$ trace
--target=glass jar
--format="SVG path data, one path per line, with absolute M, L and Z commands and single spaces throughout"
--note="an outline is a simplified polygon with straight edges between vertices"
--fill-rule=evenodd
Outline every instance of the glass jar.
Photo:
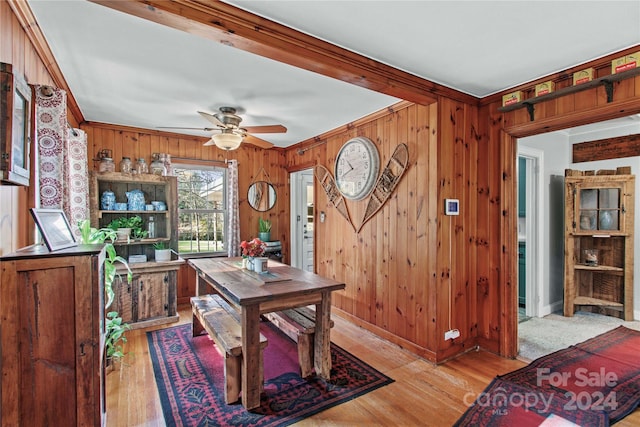
M 154 160 L 152 162 L 150 166 L 151 173 L 155 175 L 163 176 L 166 175 L 166 169 L 164 163 L 160 158 L 160 154 L 156 153 L 153 156 Z
M 99 167 L 99 171 L 100 173 L 109 172 L 114 172 L 115 170 L 115 165 L 112 158 L 108 157 L 103 157 L 100 162 Z
M 133 165 L 132 164 L 131 159 L 128 157 L 123 157 L 120 163 L 120 172 L 126 174 L 131 174 Z
M 172 170 L 171 159 L 171 155 L 166 153 L 160 153 L 159 156 L 160 161 L 162 161 L 165 167 L 165 175 L 168 176 L 172 176 L 173 172 Z
M 149 172 L 147 163 L 146 162 L 144 158 L 138 158 L 137 161 L 136 169 L 138 174 L 145 174 Z

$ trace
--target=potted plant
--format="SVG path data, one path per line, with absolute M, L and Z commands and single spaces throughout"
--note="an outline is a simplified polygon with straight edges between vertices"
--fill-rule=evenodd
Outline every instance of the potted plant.
M 108 224 L 108 228 L 116 231 L 118 240 L 128 240 L 133 233 L 134 238 L 142 238 L 144 233 L 142 229 L 143 220 L 138 214 L 130 217 L 124 216 L 115 218 Z
M 241 250 L 241 254 L 243 258 L 243 268 L 250 270 L 254 270 L 254 262 L 255 258 L 262 257 L 266 248 L 266 244 L 258 238 L 254 238 L 253 240 L 247 241 L 242 241 L 240 245 Z
M 267 219 L 263 219 L 261 216 L 259 219 L 259 230 L 258 237 L 262 242 L 266 242 L 271 241 L 271 237 L 270 233 L 272 225 L 271 221 Z
M 105 311 L 110 307 L 114 299 L 113 283 L 117 274 L 116 263 L 124 265 L 127 269 L 127 282 L 132 283 L 132 272 L 126 260 L 117 254 L 115 248 L 112 243 L 116 238 L 116 231 L 110 228 L 97 229 L 90 226 L 89 220 L 84 220 L 79 222 L 78 226 L 81 233 L 80 239 L 81 243 L 90 244 L 101 243 L 105 244 L 105 249 L 106 253 L 104 265 L 105 273 L 105 292 L 106 296 Z M 105 325 L 105 346 L 107 357 L 107 365 L 111 366 L 113 361 L 118 360 L 124 356 L 123 350 L 121 344 L 127 342 L 124 333 L 129 328 L 128 324 L 122 322 L 122 319 L 115 310 L 107 313 Z
M 153 246 L 155 250 L 155 262 L 162 262 L 171 261 L 171 254 L 172 250 L 169 247 L 167 242 L 161 241 L 163 242 L 156 242 Z

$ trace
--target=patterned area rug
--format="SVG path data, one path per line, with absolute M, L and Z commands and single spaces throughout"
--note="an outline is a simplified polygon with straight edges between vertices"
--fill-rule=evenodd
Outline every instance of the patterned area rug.
M 285 426 L 393 382 L 394 381 L 331 342 L 332 366 L 331 381 L 326 381 L 315 376 L 305 379 L 300 377 L 295 343 L 267 322 L 262 322 L 260 331 L 268 338 L 268 345 L 264 351 L 265 385 L 260 407 L 249 412 L 240 403 L 229 405 L 224 403 L 224 375 L 223 358 L 207 335 L 203 335 L 193 338 L 190 324 L 148 332 L 147 337 L 157 385 L 167 426 Z
M 568 421 L 578 425 L 607 426 L 620 420 L 637 408 L 640 401 L 640 363 L 637 358 L 640 353 L 640 332 L 621 326 L 598 336 L 535 360 L 525 367 L 498 377 L 476 398 L 473 404 L 457 422 L 454 426 L 538 426 L 544 422 L 548 425 L 562 421 Z

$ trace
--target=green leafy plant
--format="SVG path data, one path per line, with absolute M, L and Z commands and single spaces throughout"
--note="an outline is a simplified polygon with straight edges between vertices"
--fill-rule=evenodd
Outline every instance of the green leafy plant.
M 154 249 L 156 250 L 160 250 L 169 249 L 169 247 L 168 243 L 164 241 L 160 241 L 153 244 Z
M 261 218 L 260 216 L 259 221 L 259 232 L 261 232 L 266 233 L 271 231 L 272 224 L 270 220 Z
M 142 218 L 138 214 L 130 217 L 124 216 L 115 218 L 106 226 L 112 230 L 116 230 L 119 228 L 131 228 L 132 230 L 141 229 L 143 222 Z
M 127 339 L 124 333 L 131 328 L 130 326 L 122 321 L 122 319 L 116 311 L 113 311 L 106 314 L 106 333 L 105 346 L 107 358 L 112 361 L 124 357 L 123 347 L 122 344 L 126 343 Z
M 113 283 L 117 274 L 116 262 L 125 266 L 127 270 L 127 282 L 131 284 L 133 274 L 126 260 L 122 257 L 118 255 L 112 243 L 116 238 L 116 230 L 109 228 L 104 228 L 98 229 L 90 226 L 90 220 L 82 220 L 77 224 L 81 233 L 80 239 L 83 244 L 104 244 L 106 253 L 104 265 L 105 273 L 105 291 L 106 297 L 105 310 L 110 307 L 115 297 L 113 289 Z M 129 325 L 122 322 L 122 318 L 114 311 L 110 311 L 107 315 L 105 327 L 106 331 L 106 340 L 105 338 L 107 357 L 120 358 L 123 356 L 121 343 L 126 343 L 126 338 L 123 333 L 129 329 Z
M 107 241 L 111 241 L 112 242 L 116 240 L 117 234 L 114 229 L 106 228 L 98 229 L 90 226 L 90 220 L 83 220 L 78 223 L 79 230 L 81 231 L 80 243 L 88 244 L 103 243 Z
M 98 229 L 90 226 L 90 220 L 81 220 L 78 224 L 81 235 L 80 239 L 81 243 L 90 244 L 99 244 L 104 243 L 106 255 L 104 267 L 105 269 L 105 292 L 107 296 L 107 300 L 104 308 L 107 308 L 111 305 L 115 296 L 112 287 L 114 281 L 117 273 L 116 263 L 120 263 L 127 268 L 127 280 L 130 284 L 132 280 L 132 272 L 129 267 L 128 262 L 122 257 L 118 255 L 112 242 L 116 240 L 116 231 L 110 228 L 104 228 Z
M 146 237 L 148 233 L 146 230 L 142 230 L 141 228 L 135 228 L 137 229 L 132 229 L 133 238 L 136 239 L 142 239 Z

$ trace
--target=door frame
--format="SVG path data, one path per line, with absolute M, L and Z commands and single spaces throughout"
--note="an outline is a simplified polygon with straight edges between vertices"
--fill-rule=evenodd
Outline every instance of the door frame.
M 299 176 L 310 174 L 313 181 L 313 168 L 291 171 L 289 175 L 290 191 L 290 230 L 291 254 L 290 258 L 291 266 L 298 268 L 302 268 L 303 264 L 303 251 L 304 245 L 302 244 L 303 240 L 302 230 L 298 228 L 298 223 L 297 219 L 298 215 L 307 215 L 306 210 L 300 211 L 300 205 L 299 201 L 303 198 L 303 192 L 306 192 L 306 187 L 300 184 Z M 314 253 L 315 251 L 315 226 L 314 228 Z M 315 268 L 315 255 L 314 257 L 314 270 Z
M 544 200 L 543 196 L 544 182 L 544 151 L 518 144 L 517 156 L 525 158 L 526 162 L 526 222 L 525 237 L 527 258 L 525 258 L 526 280 L 526 291 L 525 314 L 530 317 L 536 317 L 542 312 L 543 292 L 542 280 L 543 276 L 543 239 L 541 234 L 544 215 Z

